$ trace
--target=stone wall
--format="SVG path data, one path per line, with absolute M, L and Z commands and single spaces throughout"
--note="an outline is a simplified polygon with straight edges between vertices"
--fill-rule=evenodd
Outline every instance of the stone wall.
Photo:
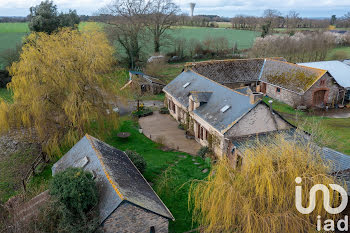
M 295 108 L 298 106 L 303 105 L 309 107 L 314 107 L 313 98 L 315 92 L 321 90 L 326 90 L 325 97 L 325 104 L 330 106 L 337 103 L 340 103 L 343 97 L 343 94 L 339 95 L 338 96 L 339 90 L 343 90 L 327 72 L 317 82 L 313 84 L 311 88 L 306 91 L 303 95 L 300 95 L 291 91 L 281 88 L 279 93 L 276 86 L 270 84 L 266 84 L 266 94 L 270 97 L 277 100 L 285 103 Z
M 241 120 L 225 133 L 225 137 L 229 138 L 233 137 L 237 137 L 267 132 L 291 128 L 291 125 L 284 121 L 281 117 L 276 114 L 271 114 L 269 107 L 264 104 L 259 104 L 242 118 Z M 275 126 L 277 122 L 277 127 Z
M 285 103 L 293 107 L 298 107 L 296 106 L 302 105 L 302 96 L 298 94 L 287 90 L 282 88 L 278 88 L 280 89 L 280 92 L 277 91 L 277 87 L 273 85 L 269 84 L 266 84 L 266 92 L 267 96 L 277 100 Z
M 144 209 L 136 206 L 126 201 L 124 201 L 105 221 L 102 226 L 102 230 L 107 233 L 149 233 L 151 228 L 154 227 L 156 233 L 167 233 L 168 231 L 169 220 L 154 213 Z
M 327 73 L 323 76 L 323 77 L 318 80 L 310 89 L 306 91 L 303 97 L 305 101 L 303 101 L 306 106 L 311 107 L 313 106 L 313 96 L 315 92 L 320 90 L 324 90 L 326 91 L 325 96 L 325 104 L 329 105 L 330 106 L 337 103 L 341 102 L 343 95 L 338 96 L 339 90 L 343 89 L 337 84 L 336 84 L 334 79 Z

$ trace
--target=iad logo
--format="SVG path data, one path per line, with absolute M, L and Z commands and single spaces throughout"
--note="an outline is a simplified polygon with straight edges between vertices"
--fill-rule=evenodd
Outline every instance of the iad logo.
M 311 189 L 309 193 L 309 198 L 310 202 L 308 207 L 302 207 L 302 187 L 298 185 L 295 188 L 295 204 L 298 211 L 303 214 L 309 214 L 315 209 L 316 205 L 316 191 L 323 191 L 323 206 L 326 211 L 330 214 L 338 214 L 342 212 L 346 208 L 348 201 L 348 197 L 347 193 L 345 189 L 339 185 L 335 184 L 328 184 L 332 189 L 340 193 L 342 200 L 340 205 L 335 208 L 331 207 L 330 202 L 330 194 L 329 190 L 326 185 L 320 184 L 315 184 Z M 339 231 L 348 231 L 348 216 L 345 216 L 344 220 L 338 220 L 337 227 Z M 325 225 L 324 224 L 323 230 L 328 231 L 334 231 L 334 221 L 330 219 L 324 221 Z M 320 231 L 322 227 L 321 226 L 321 220 L 319 215 L 317 218 L 317 230 Z M 299 176 L 295 180 L 296 184 L 301 184 L 302 180 Z M 342 223 L 344 225 L 342 228 Z

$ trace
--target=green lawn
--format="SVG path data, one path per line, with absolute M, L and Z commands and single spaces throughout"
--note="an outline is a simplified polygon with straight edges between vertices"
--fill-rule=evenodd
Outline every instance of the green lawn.
M 4 88 L 0 88 L 0 99 L 2 99 L 6 101 L 7 102 L 11 102 L 12 100 L 12 93 L 8 90 Z
M 164 151 L 160 149 L 161 145 L 157 144 L 138 132 L 138 122 L 129 118 L 125 117 L 121 119 L 119 129 L 112 131 L 111 135 L 106 138 L 105 142 L 121 150 L 132 150 L 136 151 L 144 157 L 147 163 L 147 168 L 144 174 L 146 179 L 154 184 L 153 187 L 162 200 L 175 217 L 176 221 L 170 223 L 170 232 L 177 232 L 181 233 L 197 227 L 192 225 L 192 219 L 191 212 L 188 211 L 188 192 L 192 180 L 197 179 L 204 179 L 209 173 L 202 173 L 201 170 L 208 167 L 202 158 L 191 156 L 185 153 L 180 152 Z M 29 184 L 29 191 L 33 193 L 37 190 L 45 190 L 51 178 L 51 169 L 52 163 L 40 174 L 34 177 Z M 121 139 L 116 136 L 118 132 L 130 132 L 131 136 L 127 140 Z M 200 165 L 194 165 L 196 161 Z M 184 154 L 187 158 L 183 158 Z M 194 157 L 195 161 L 191 161 Z
M 307 131 L 313 130 L 317 134 L 324 138 L 322 140 L 323 145 L 339 151 L 344 153 L 350 155 L 350 118 L 331 118 L 319 116 L 313 116 L 312 112 L 308 113 L 300 111 L 294 109 L 288 105 L 278 101 L 274 100 L 272 107 L 290 122 L 295 125 L 301 127 Z M 267 104 L 269 99 L 265 97 L 264 100 Z
M 327 54 L 326 60 L 330 60 L 339 59 L 339 58 L 335 57 L 334 58 L 335 54 L 340 53 L 344 54 L 346 57 L 343 58 L 350 59 L 350 47 L 338 47 L 333 49 Z
M 179 27 L 181 28 L 176 28 L 168 33 L 175 38 L 185 38 L 188 40 L 192 38 L 198 39 L 198 40 L 202 41 L 209 37 L 215 38 L 219 37 L 223 37 L 227 38 L 231 46 L 236 42 L 239 49 L 246 49 L 252 47 L 253 44 L 256 37 L 260 36 L 260 32 L 244 30 L 240 30 L 220 28 L 196 27 Z

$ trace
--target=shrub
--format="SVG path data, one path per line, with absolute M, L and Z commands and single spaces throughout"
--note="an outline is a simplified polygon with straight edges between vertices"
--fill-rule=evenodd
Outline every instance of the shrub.
M 204 146 L 203 146 L 198 150 L 197 155 L 203 158 L 209 153 L 212 151 L 208 148 L 210 147 Z
M 124 152 L 128 155 L 128 156 L 130 159 L 141 173 L 143 173 L 145 170 L 147 166 L 147 164 L 143 157 L 143 156 L 134 151 L 128 150 Z
M 144 110 L 135 111 L 134 110 L 133 115 L 140 118 L 141 117 L 143 117 L 148 116 L 153 114 L 153 111 L 150 109 L 142 109 Z
M 0 88 L 6 88 L 7 83 L 11 82 L 11 76 L 10 76 L 8 71 L 6 70 L 0 70 Z
M 169 111 L 167 107 L 163 107 L 160 109 L 160 113 L 163 114 L 169 114 Z
M 32 227 L 39 229 L 43 232 L 65 232 L 69 233 L 82 232 L 90 233 L 95 232 L 98 225 L 98 212 L 95 208 L 98 203 L 98 191 L 92 174 L 80 168 L 69 168 L 64 171 L 56 174 L 53 178 L 50 185 L 50 195 L 52 196 L 52 200 L 42 209 L 37 219 L 33 221 Z
M 50 194 L 63 204 L 71 212 L 80 214 L 85 213 L 93 208 L 98 202 L 98 192 L 92 174 L 83 170 L 79 168 L 69 168 L 64 171 L 59 173 L 54 176 L 50 186 Z
M 185 130 L 185 126 L 184 125 L 180 123 L 178 126 L 179 129 L 184 130 Z

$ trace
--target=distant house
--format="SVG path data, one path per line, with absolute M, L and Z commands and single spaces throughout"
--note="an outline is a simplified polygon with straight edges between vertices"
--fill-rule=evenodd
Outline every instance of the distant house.
M 328 72 L 343 89 L 346 93 L 344 96 L 341 92 L 339 95 L 344 97 L 341 102 L 343 104 L 345 99 L 346 100 L 350 100 L 350 66 L 343 62 L 334 60 L 336 61 L 323 61 L 317 62 L 303 63 L 299 63 L 299 65 L 320 69 L 327 70 Z
M 194 135 L 195 140 L 204 146 L 208 146 L 219 156 L 227 155 L 228 146 L 228 142 L 227 138 L 285 129 L 293 127 L 280 116 L 271 110 L 262 100 L 262 93 L 253 92 L 247 87 L 232 89 L 199 74 L 193 69 L 187 68 L 163 89 L 166 95 L 166 101 L 171 115 L 179 122 L 186 126 L 187 131 Z
M 100 198 L 99 204 L 100 220 L 101 227 L 104 232 L 142 232 L 146 233 L 153 232 L 167 233 L 168 229 L 169 220 L 174 220 L 173 216 L 145 179 L 137 169 L 125 153 L 91 136 L 86 135 L 66 154 L 52 167 L 52 171 L 53 175 L 70 167 L 80 167 L 90 172 L 94 175 L 99 190 Z
M 130 81 L 127 83 L 135 88 L 137 88 L 143 93 L 158 94 L 162 92 L 162 89 L 165 85 L 165 83 L 158 79 L 145 74 L 139 71 L 129 71 L 129 73 Z

